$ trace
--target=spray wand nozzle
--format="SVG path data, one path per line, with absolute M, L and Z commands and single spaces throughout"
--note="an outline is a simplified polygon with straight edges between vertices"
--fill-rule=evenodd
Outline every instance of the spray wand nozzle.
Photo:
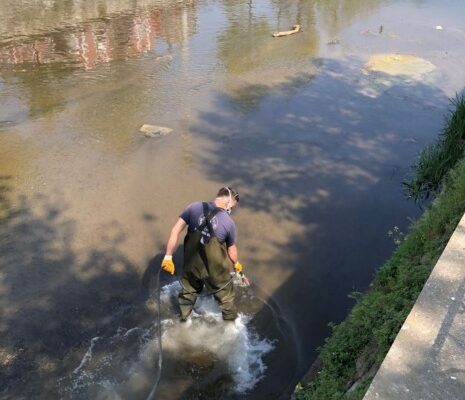
M 241 279 L 242 285 L 245 286 L 250 286 L 250 283 L 248 279 L 243 272 L 240 272 L 238 273 Z

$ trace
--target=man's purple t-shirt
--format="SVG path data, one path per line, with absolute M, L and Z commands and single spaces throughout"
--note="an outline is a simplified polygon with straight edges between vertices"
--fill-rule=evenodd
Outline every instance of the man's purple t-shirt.
M 236 228 L 234 222 L 228 213 L 224 210 L 217 213 L 211 221 L 215 237 L 217 237 L 221 242 L 225 242 L 228 247 L 236 243 Z M 183 219 L 188 226 L 189 231 L 193 231 L 204 222 L 203 206 L 201 202 L 196 202 L 190 204 L 181 214 L 179 217 Z M 215 204 L 209 201 L 208 206 L 209 211 L 211 211 L 215 208 Z

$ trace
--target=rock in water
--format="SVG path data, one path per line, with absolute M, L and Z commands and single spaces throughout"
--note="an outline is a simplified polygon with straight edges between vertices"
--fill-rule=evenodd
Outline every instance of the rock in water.
M 144 133 L 144 136 L 149 137 L 157 137 L 166 135 L 172 132 L 174 130 L 173 129 L 166 127 L 145 124 L 138 130 L 143 133 Z

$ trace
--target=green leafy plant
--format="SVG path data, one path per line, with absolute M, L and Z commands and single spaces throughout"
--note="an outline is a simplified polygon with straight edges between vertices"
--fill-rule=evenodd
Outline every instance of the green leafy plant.
M 404 189 L 408 197 L 412 198 L 417 202 L 421 202 L 429 198 L 430 195 L 438 192 L 441 186 L 441 182 L 449 170 L 464 156 L 465 146 L 465 99 L 463 95 L 451 100 L 451 108 L 449 114 L 446 119 L 445 127 L 436 141 L 421 152 L 417 161 L 413 168 L 414 172 L 414 176 L 403 182 Z

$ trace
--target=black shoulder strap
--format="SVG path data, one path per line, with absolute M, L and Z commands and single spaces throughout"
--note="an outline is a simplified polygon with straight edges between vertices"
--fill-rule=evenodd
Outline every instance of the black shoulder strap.
M 204 222 L 200 225 L 198 226 L 197 230 L 201 232 L 206 226 L 211 236 L 213 236 L 213 228 L 211 224 L 211 220 L 223 209 L 216 207 L 212 210 L 209 213 L 208 207 L 208 203 L 204 202 L 202 203 L 204 216 L 205 217 Z

